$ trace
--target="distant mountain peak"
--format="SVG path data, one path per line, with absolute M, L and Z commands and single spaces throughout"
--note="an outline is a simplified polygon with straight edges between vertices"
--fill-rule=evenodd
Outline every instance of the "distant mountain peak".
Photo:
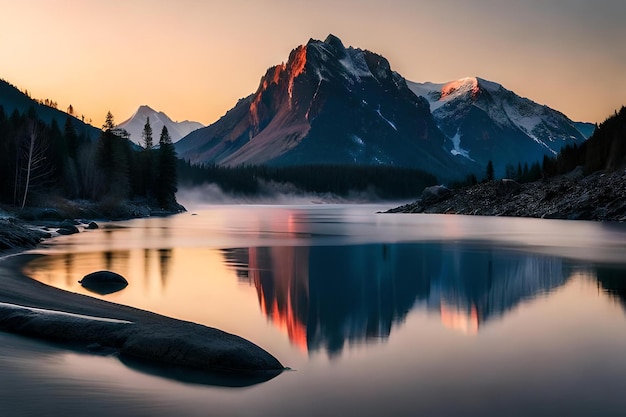
M 167 126 L 172 141 L 175 142 L 195 130 L 205 126 L 200 123 L 192 121 L 174 122 L 168 115 L 163 112 L 158 111 L 149 106 L 144 104 L 139 106 L 130 118 L 119 124 L 117 127 L 128 131 L 130 135 L 130 140 L 138 144 L 142 145 L 142 133 L 147 119 L 149 118 L 153 133 L 153 142 L 158 142 L 159 136 L 163 126 Z
M 441 84 L 408 82 L 409 88 L 417 95 L 426 98 L 429 103 L 431 111 L 439 127 L 453 144 L 451 152 L 476 161 L 485 166 L 489 160 L 513 163 L 535 162 L 545 155 L 554 156 L 567 144 L 579 144 L 585 141 L 586 137 L 571 120 L 559 112 L 520 96 L 497 83 L 477 77 L 467 77 Z M 497 168 L 499 176 L 504 174 L 504 162 Z

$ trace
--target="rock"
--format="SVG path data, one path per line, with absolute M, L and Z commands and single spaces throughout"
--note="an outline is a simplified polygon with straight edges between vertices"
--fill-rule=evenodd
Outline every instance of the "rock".
M 41 241 L 42 239 L 50 237 L 49 233 L 29 227 L 25 224 L 13 218 L 7 218 L 3 219 L 0 219 L 0 251 L 11 249 L 25 248 L 29 248 L 33 247 Z
M 145 315 L 138 311 L 129 317 L 132 321 L 121 319 L 79 314 L 63 311 L 29 307 L 14 304 L 0 303 L 0 330 L 81 348 L 96 353 L 114 353 L 126 363 L 129 358 L 135 363 L 150 364 L 152 370 L 161 369 L 164 375 L 171 375 L 172 370 L 184 369 L 209 373 L 214 376 L 218 373 L 234 378 L 240 376 L 244 378 L 238 381 L 211 378 L 205 383 L 228 386 L 244 386 L 266 381 L 278 375 L 285 369 L 279 361 L 266 351 L 248 340 L 213 328 L 154 315 L 147 321 Z M 109 305 L 113 316 L 120 310 L 113 305 Z
M 60 223 L 59 228 L 57 232 L 62 235 L 69 235 L 79 233 L 78 227 L 77 229 L 76 224 L 78 223 L 71 219 L 65 219 Z
M 93 221 L 91 221 L 86 228 L 87 230 L 91 230 L 98 229 L 99 227 L 97 223 Z
M 123 289 L 128 285 L 128 281 L 122 276 L 116 273 L 109 271 L 97 271 L 84 276 L 82 280 L 78 282 L 85 288 L 100 295 L 104 295 L 119 291 Z
M 79 232 L 78 228 L 74 225 L 70 225 L 72 226 L 64 226 L 58 229 L 57 232 L 62 235 L 69 235 L 77 233 L 79 233 Z
M 582 169 L 576 169 L 568 174 L 555 177 L 550 177 L 530 183 L 519 184 L 511 180 L 491 181 L 455 190 L 448 198 L 444 189 L 441 197 L 437 186 L 424 191 L 424 201 L 419 201 L 387 211 L 391 213 L 454 213 L 492 216 L 496 215 L 581 220 L 614 221 L 624 221 L 626 217 L 626 169 L 592 173 L 581 177 Z
M 75 226 L 79 223 L 78 222 L 72 219 L 65 219 L 60 223 L 60 227 L 63 228 L 72 228 L 70 227 Z
M 519 193 L 521 189 L 521 185 L 514 180 L 510 179 L 502 179 L 497 182 L 496 189 L 496 194 L 499 196 L 505 196 Z
M 444 200 L 452 195 L 452 191 L 446 187 L 441 185 L 434 185 L 436 186 L 426 187 L 422 193 L 421 199 L 422 203 L 427 205 L 436 203 Z

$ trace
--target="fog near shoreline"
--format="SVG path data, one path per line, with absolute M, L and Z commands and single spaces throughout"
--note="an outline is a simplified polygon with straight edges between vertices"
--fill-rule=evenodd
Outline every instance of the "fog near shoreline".
M 209 204 L 216 205 L 241 204 L 278 205 L 325 204 L 361 204 L 386 202 L 392 207 L 414 201 L 413 199 L 398 201 L 392 201 L 381 199 L 373 190 L 361 191 L 353 191 L 342 197 L 332 193 L 307 193 L 290 184 L 281 184 L 270 182 L 264 182 L 258 194 L 243 194 L 224 191 L 219 185 L 213 183 L 190 187 L 181 187 L 176 195 L 178 202 L 190 210 L 196 207 Z

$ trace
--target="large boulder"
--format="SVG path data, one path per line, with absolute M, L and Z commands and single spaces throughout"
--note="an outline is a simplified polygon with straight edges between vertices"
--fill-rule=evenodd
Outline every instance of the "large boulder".
M 69 219 L 65 219 L 59 224 L 59 228 L 57 232 L 62 235 L 69 235 L 77 233 L 79 233 L 79 229 L 76 226 L 76 222 L 73 220 Z
M 79 282 L 84 288 L 101 295 L 108 294 L 122 290 L 128 285 L 128 281 L 122 276 L 113 272 L 104 270 L 91 273 L 84 276 Z
M 433 204 L 443 200 L 452 196 L 452 191 L 446 187 L 442 185 L 436 185 L 425 188 L 422 194 L 421 198 L 422 204 L 427 205 Z
M 94 230 L 99 228 L 98 224 L 94 221 L 91 221 L 86 227 L 87 230 Z

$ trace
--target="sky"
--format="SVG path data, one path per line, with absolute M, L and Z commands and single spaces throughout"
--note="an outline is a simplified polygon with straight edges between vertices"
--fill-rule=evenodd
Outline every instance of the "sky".
M 0 0 L 0 77 L 37 98 L 55 100 L 63 111 L 71 104 L 76 112 L 100 127 L 109 109 L 120 124 L 144 103 L 176 120 L 193 120 L 210 125 L 236 104 L 237 100 L 255 92 L 267 68 L 286 61 L 291 50 L 312 38 L 324 40 L 330 32 L 342 39 L 345 44 L 379 53 L 389 60 L 392 68 L 410 81 L 444 82 L 473 75 L 499 83 L 520 95 L 558 110 L 577 121 L 601 122 L 626 103 L 626 1 L 620 0 L 179 0 Z

